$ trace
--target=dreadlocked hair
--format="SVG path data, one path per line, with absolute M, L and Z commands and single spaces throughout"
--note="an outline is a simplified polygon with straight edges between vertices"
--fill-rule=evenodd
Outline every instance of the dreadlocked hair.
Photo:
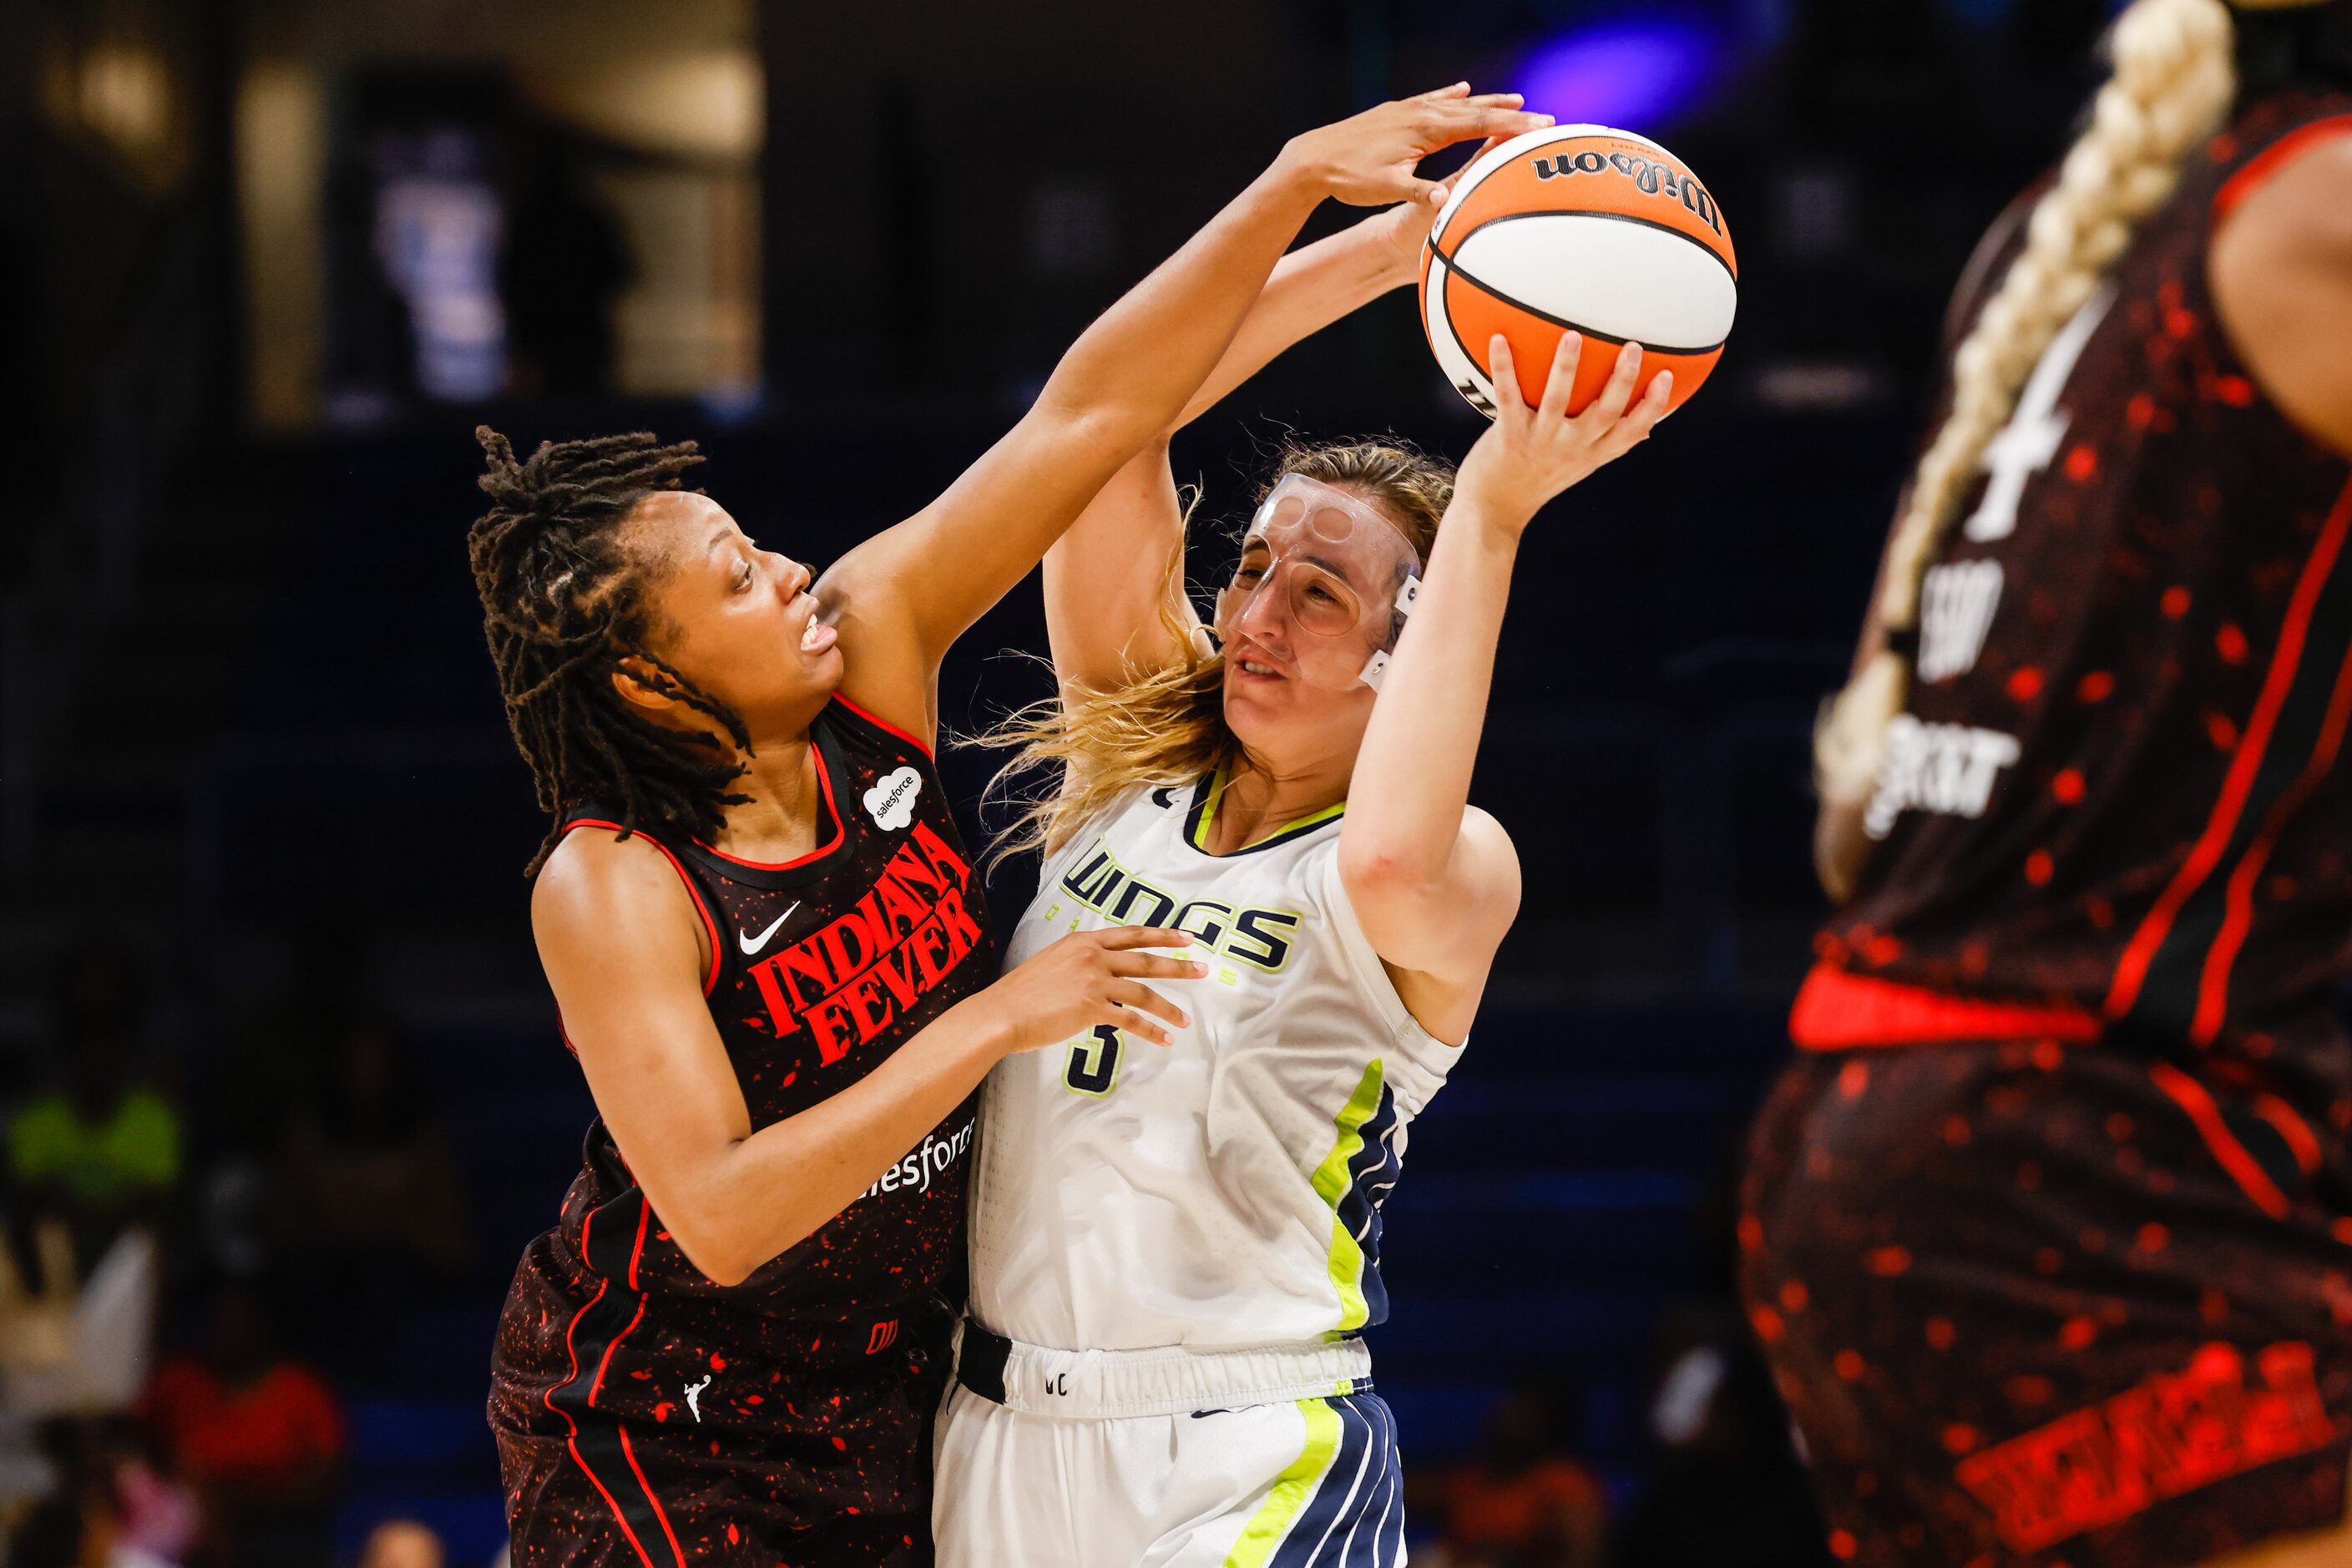
M 519 462 L 507 437 L 481 426 L 475 432 L 488 464 L 478 483 L 492 504 L 467 531 L 469 558 L 511 733 L 534 777 L 538 805 L 554 819 L 524 872 L 535 877 L 561 838 L 564 809 L 588 800 L 610 800 L 620 812 L 624 838 L 642 826 L 716 837 L 727 806 L 748 799 L 726 788 L 744 769 L 709 734 L 666 729 L 634 710 L 614 686 L 624 658 L 642 661 L 631 676 L 715 721 L 745 753 L 751 742 L 741 719 L 665 662 L 651 647 L 656 616 L 646 594 L 643 567 L 622 547 L 622 522 L 640 501 L 657 491 L 679 489 L 681 473 L 704 460 L 693 441 L 665 445 L 643 432 L 542 444 Z
M 2222 0 L 2134 0 L 2112 31 L 2113 74 L 2094 100 L 2089 122 L 2028 219 L 2028 241 L 1955 354 L 1950 411 L 1919 463 L 1886 553 L 1876 607 L 1883 626 L 1895 634 L 1916 628 L 1924 577 L 1944 544 L 1988 446 L 2007 421 L 2033 367 L 2064 324 L 2096 293 L 2130 243 L 2135 227 L 2171 196 L 2190 151 L 2221 125 L 2235 92 L 2232 18 Z M 1886 729 L 1906 701 L 1911 668 L 1904 656 L 1886 648 L 1869 659 L 1828 708 L 1815 737 L 1816 774 L 1823 796 L 1850 802 L 1867 796 L 1882 766 Z
M 1066 682 L 1059 699 L 1033 703 L 974 742 L 1013 752 L 989 790 L 1018 803 L 1019 811 L 990 851 L 990 860 L 1035 848 L 1050 855 L 1117 797 L 1138 785 L 1187 782 L 1244 760 L 1244 749 L 1223 720 L 1223 657 L 1185 616 L 1184 550 L 1180 539 L 1167 563 L 1160 621 L 1184 656 L 1160 668 L 1131 669 L 1125 684 L 1102 690 Z M 1259 500 L 1283 479 L 1296 474 L 1350 490 L 1380 505 L 1426 562 L 1454 489 L 1453 468 L 1400 442 L 1361 441 L 1318 446 L 1293 442 L 1283 447 Z M 1048 764 L 1058 764 L 1058 788 L 1049 793 L 1023 792 L 1018 781 Z

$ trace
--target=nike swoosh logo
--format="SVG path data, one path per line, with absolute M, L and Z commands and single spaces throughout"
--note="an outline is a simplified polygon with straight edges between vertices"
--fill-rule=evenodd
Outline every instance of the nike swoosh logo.
M 781 914 L 756 939 L 746 932 L 739 931 L 739 946 L 745 956 L 756 955 L 762 950 L 776 931 L 800 906 L 797 900 L 794 904 Z

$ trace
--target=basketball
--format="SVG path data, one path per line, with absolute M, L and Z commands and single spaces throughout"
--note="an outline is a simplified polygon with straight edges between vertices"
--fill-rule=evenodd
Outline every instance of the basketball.
M 1738 293 L 1736 256 L 1722 213 L 1700 180 L 1665 148 L 1634 133 L 1581 123 L 1529 132 L 1486 152 L 1463 173 L 1423 249 L 1421 288 L 1423 324 L 1441 370 L 1467 402 L 1490 417 L 1496 413 L 1487 345 L 1498 331 L 1509 342 L 1522 395 L 1530 405 L 1539 401 L 1559 339 L 1571 328 L 1586 339 L 1569 407 L 1579 412 L 1600 393 L 1628 341 L 1643 345 L 1643 384 L 1658 370 L 1674 371 L 1671 409 L 1689 399 L 1715 368 L 1733 322 Z

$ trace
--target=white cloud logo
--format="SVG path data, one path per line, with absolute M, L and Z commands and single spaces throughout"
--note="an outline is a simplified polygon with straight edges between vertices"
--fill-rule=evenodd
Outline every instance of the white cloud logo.
M 911 820 L 915 801 L 921 786 L 920 775 L 910 766 L 902 766 L 881 779 L 862 796 L 864 807 L 882 830 L 896 831 L 906 827 Z

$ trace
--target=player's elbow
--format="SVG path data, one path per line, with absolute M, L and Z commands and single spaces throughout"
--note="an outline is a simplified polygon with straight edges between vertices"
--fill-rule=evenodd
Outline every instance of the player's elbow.
M 1030 415 L 1049 431 L 1054 442 L 1077 460 L 1115 471 L 1160 436 L 1177 411 L 1148 399 L 1139 399 L 1117 380 L 1083 374 L 1083 367 L 1066 361 L 1047 382 Z
M 1351 842 L 1343 837 L 1339 851 L 1339 872 L 1351 899 L 1360 906 L 1369 901 L 1393 902 L 1427 897 L 1442 884 L 1447 865 L 1444 857 L 1431 857 L 1421 846 L 1368 838 Z
M 713 1284 L 728 1289 L 747 1280 L 763 1260 L 752 1257 L 752 1248 L 728 1226 L 704 1215 L 692 1215 L 683 1220 L 664 1216 L 664 1225 L 689 1264 Z
M 786 1235 L 775 1224 L 780 1215 L 763 1211 L 719 1180 L 669 1196 L 668 1204 L 656 1198 L 655 1207 L 661 1225 L 691 1265 L 714 1284 L 726 1289 L 740 1285 L 806 1233 L 796 1226 Z

